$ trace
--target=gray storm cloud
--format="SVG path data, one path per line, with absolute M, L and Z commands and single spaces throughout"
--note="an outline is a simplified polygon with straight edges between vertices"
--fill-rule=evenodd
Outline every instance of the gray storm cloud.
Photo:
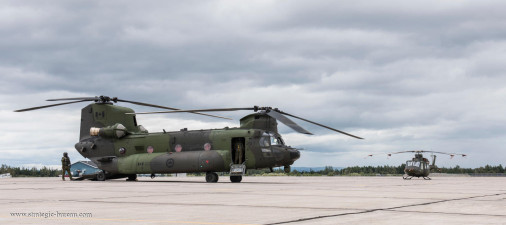
M 239 107 L 258 105 L 272 106 L 365 137 L 364 141 L 353 140 L 303 122 L 301 125 L 314 132 L 316 136 L 301 136 L 281 125 L 280 129 L 289 144 L 307 149 L 297 164 L 303 166 L 341 166 L 402 163 L 405 158 L 364 160 L 361 156 L 377 152 L 421 149 L 467 153 L 472 160 L 451 161 L 465 167 L 504 163 L 506 156 L 503 149 L 506 131 L 505 105 L 506 5 L 503 1 L 338 1 L 285 2 L 273 1 L 239 2 L 233 1 L 148 1 L 113 1 L 37 2 L 3 1 L 0 15 L 0 121 L 5 131 L 0 136 L 0 159 L 6 164 L 57 164 L 61 152 L 70 151 L 77 140 L 80 104 L 20 114 L 12 110 L 43 104 L 47 98 L 106 95 L 182 108 Z M 142 116 L 138 120 L 150 130 L 178 129 L 187 124 L 192 130 L 238 125 L 238 121 L 230 123 L 191 115 L 165 115 L 157 117 Z M 222 114 L 238 119 L 247 112 Z M 131 106 L 137 111 L 150 111 L 147 107 Z

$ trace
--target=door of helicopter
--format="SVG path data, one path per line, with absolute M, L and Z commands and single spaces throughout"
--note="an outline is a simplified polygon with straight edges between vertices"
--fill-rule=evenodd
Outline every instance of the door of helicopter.
M 243 137 L 238 137 L 236 138 L 232 138 L 232 150 L 231 154 L 232 158 L 232 162 L 235 164 L 242 164 L 245 160 L 245 138 Z
M 424 176 L 428 176 L 430 172 L 430 165 L 428 161 L 423 161 L 425 162 L 422 162 L 423 165 L 422 170 L 423 168 L 422 172 Z

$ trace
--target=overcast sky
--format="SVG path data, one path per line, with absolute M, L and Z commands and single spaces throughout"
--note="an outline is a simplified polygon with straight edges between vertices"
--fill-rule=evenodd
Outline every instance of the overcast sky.
M 365 138 L 358 140 L 300 121 L 300 125 L 313 132 L 313 136 L 297 134 L 281 124 L 280 129 L 287 144 L 305 149 L 295 166 L 310 166 L 399 165 L 413 156 L 409 154 L 388 157 L 381 155 L 364 159 L 369 154 L 419 149 L 469 154 L 467 158 L 438 157 L 439 166 L 479 167 L 487 164 L 506 165 L 506 1 L 429 1 L 314 1 L 23 1 L 0 1 L 0 125 L 0 163 L 12 165 L 59 165 L 62 152 L 67 151 L 73 161 L 82 159 L 73 146 L 78 140 L 81 109 L 85 103 L 15 114 L 12 110 L 46 104 L 45 100 L 51 98 L 109 95 L 131 100 L 188 109 L 197 108 L 271 106 Z M 216 114 L 235 118 L 230 121 L 192 115 L 139 115 L 137 120 L 150 131 L 216 128 L 239 125 L 238 120 L 249 112 Z M 149 111 L 154 109 L 121 103 L 137 111 Z

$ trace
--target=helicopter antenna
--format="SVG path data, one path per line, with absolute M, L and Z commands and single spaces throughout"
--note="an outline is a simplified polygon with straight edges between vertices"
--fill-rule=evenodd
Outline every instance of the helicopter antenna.
M 327 129 L 349 136 L 359 139 L 363 139 L 363 138 L 356 136 L 334 128 L 329 127 L 325 125 L 296 116 L 282 111 L 277 108 L 268 107 L 264 107 L 254 106 L 255 107 L 233 108 L 227 108 L 205 109 L 183 110 L 164 111 L 150 112 L 126 113 L 129 114 L 147 114 L 170 113 L 178 113 L 189 112 L 193 113 L 198 112 L 207 112 L 230 111 L 252 110 L 255 112 L 260 111 L 260 113 L 266 114 L 279 121 L 296 131 L 305 134 L 312 135 L 312 133 L 303 128 L 296 123 L 291 120 L 286 116 L 292 117 Z
M 97 96 L 93 97 L 79 97 L 69 98 L 49 99 L 45 101 L 71 101 L 62 103 L 46 105 L 16 110 L 14 112 L 22 112 L 41 109 L 70 104 L 78 103 L 83 102 L 92 101 L 99 104 L 107 104 L 120 102 L 124 102 L 132 104 L 157 108 L 173 110 L 179 110 L 181 109 L 170 107 L 157 105 L 146 103 L 120 99 L 116 97 L 111 98 L 107 96 Z M 190 112 L 190 113 L 223 119 L 232 120 L 231 118 L 224 117 L 213 115 L 197 112 Z

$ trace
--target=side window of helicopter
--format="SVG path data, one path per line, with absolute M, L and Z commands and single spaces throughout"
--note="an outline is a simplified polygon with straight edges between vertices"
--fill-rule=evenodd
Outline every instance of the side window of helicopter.
M 260 146 L 263 147 L 270 147 L 271 143 L 271 140 L 269 135 L 264 134 L 261 138 L 260 141 Z

